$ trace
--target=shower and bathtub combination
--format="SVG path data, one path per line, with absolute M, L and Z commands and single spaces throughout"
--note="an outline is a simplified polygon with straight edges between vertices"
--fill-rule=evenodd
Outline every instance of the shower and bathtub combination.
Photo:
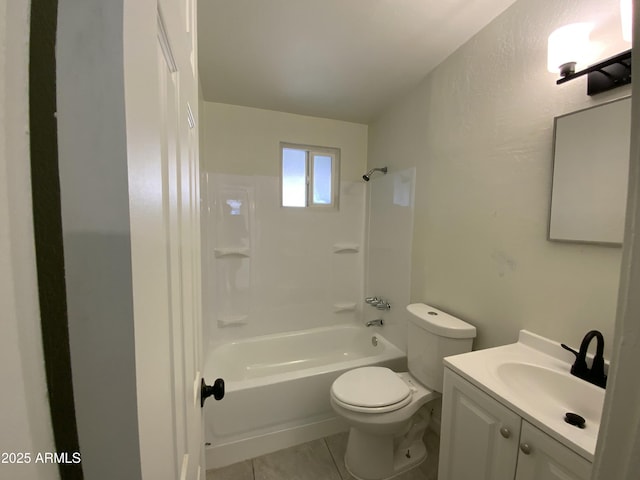
M 208 402 L 205 406 L 206 440 L 214 445 L 207 445 L 207 466 L 214 467 L 232 463 L 264 453 L 346 430 L 346 424 L 335 416 L 329 402 L 329 392 L 333 381 L 346 371 L 366 365 L 386 366 L 395 370 L 403 370 L 406 364 L 405 354 L 382 336 L 368 329 L 350 325 L 321 328 L 257 337 L 221 345 L 209 353 L 204 373 L 210 377 L 217 375 L 225 379 L 226 394 L 222 402 Z
M 278 181 L 271 177 L 207 174 L 204 180 L 206 203 L 203 231 L 203 258 L 205 298 L 204 315 L 206 347 L 204 378 L 224 378 L 226 392 L 223 401 L 205 403 L 205 433 L 207 468 L 215 468 L 348 429 L 346 423 L 331 409 L 329 392 L 332 384 L 343 372 L 367 365 L 385 366 L 397 371 L 406 371 L 406 354 L 386 337 L 388 327 L 378 320 L 393 313 L 364 301 L 364 263 L 366 192 L 366 182 L 341 182 L 340 210 L 329 215 L 277 207 Z M 387 174 L 387 167 L 372 169 L 363 176 L 367 182 L 375 172 Z

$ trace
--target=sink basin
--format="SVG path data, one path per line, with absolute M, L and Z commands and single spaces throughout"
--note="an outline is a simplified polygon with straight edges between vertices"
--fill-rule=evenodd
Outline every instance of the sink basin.
M 535 364 L 520 362 L 505 362 L 496 366 L 496 375 L 505 385 L 510 390 L 533 408 L 550 419 L 563 420 L 567 412 L 577 413 L 586 419 L 586 429 L 597 431 L 600 423 L 605 390 L 589 383 L 570 374 Z
M 574 360 L 573 356 L 561 348 L 560 344 L 522 329 L 517 343 L 467 353 L 444 358 L 445 366 L 477 386 L 525 420 L 560 442 L 589 461 L 593 461 L 604 402 L 605 390 L 570 374 L 571 364 Z M 566 413 L 574 413 L 584 418 L 584 428 L 579 428 L 583 421 L 575 416 L 571 418 L 572 424 L 565 422 Z

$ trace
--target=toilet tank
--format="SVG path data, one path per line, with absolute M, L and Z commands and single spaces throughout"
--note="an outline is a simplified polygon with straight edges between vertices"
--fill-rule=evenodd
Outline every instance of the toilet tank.
M 417 303 L 406 306 L 409 313 L 408 334 L 408 347 L 407 352 L 409 372 L 425 386 L 438 392 L 442 392 L 444 368 L 442 358 L 471 351 L 473 339 L 476 335 L 476 328 L 466 322 L 433 307 L 422 303 Z

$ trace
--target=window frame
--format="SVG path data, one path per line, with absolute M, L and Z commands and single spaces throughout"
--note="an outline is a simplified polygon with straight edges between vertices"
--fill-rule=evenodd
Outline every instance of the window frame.
M 329 210 L 339 210 L 340 173 L 340 148 L 326 147 L 285 142 L 280 142 L 279 194 L 281 207 L 285 208 Z M 283 203 L 283 185 L 284 181 L 283 177 L 284 149 L 291 149 L 305 151 L 305 171 L 306 175 L 305 182 L 305 206 L 285 206 Z M 314 170 L 313 166 L 315 156 L 331 156 L 331 202 L 326 204 L 318 203 L 313 203 L 314 183 Z

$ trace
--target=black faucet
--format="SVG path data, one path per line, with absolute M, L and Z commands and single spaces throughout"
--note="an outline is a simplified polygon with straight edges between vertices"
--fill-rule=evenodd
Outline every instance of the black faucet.
M 585 380 L 602 388 L 606 388 L 606 383 L 607 377 L 604 373 L 604 359 L 603 355 L 604 345 L 604 339 L 602 333 L 596 330 L 592 330 L 586 334 L 582 341 L 579 352 L 578 352 L 564 344 L 561 344 L 562 347 L 576 355 L 576 359 L 570 371 L 573 375 Z M 591 341 L 594 337 L 597 339 L 597 347 L 596 354 L 593 359 L 591 369 L 587 368 L 586 357 L 588 348 Z

